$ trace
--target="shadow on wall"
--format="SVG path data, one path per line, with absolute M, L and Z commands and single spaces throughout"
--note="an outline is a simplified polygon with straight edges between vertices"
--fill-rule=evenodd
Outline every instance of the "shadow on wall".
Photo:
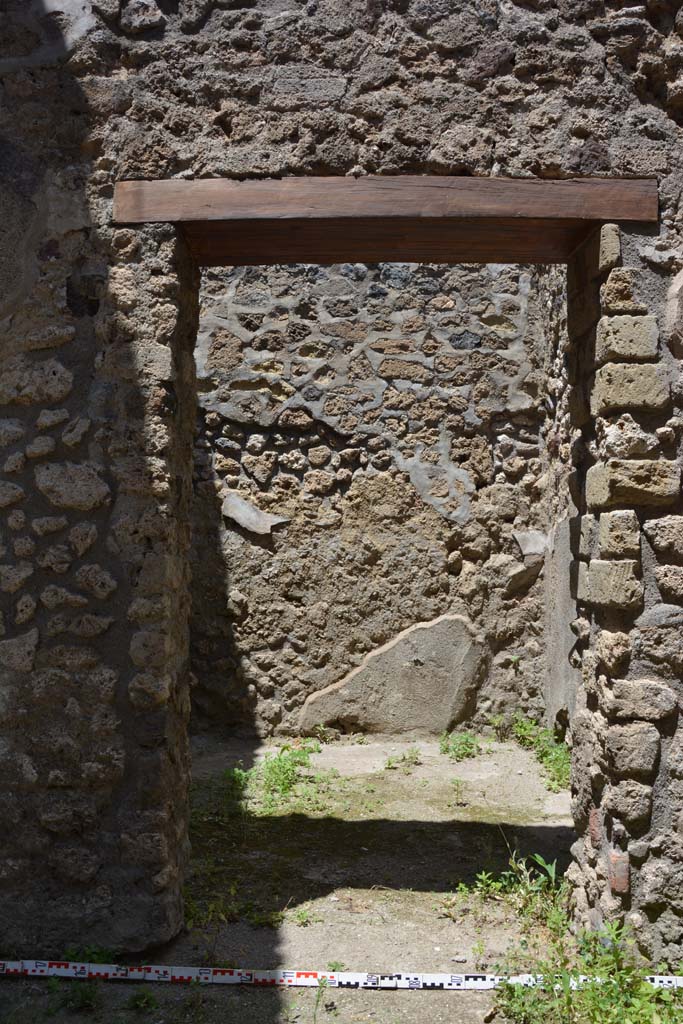
M 170 229 L 163 226 L 137 232 L 111 229 L 111 208 L 117 155 L 103 152 L 104 124 L 121 102 L 105 71 L 120 66 L 121 51 L 100 30 L 90 6 L 77 0 L 9 0 L 3 6 L 3 52 L 0 58 L 4 103 L 0 133 L 0 211 L 4 234 L 0 250 L 0 441 L 5 479 L 1 484 L 0 674 L 2 685 L 0 812 L 7 826 L 0 841 L 0 956 L 59 956 L 78 945 L 132 951 L 172 938 L 182 926 L 182 886 L 188 801 L 188 565 L 191 444 L 196 402 L 192 364 L 198 277 Z M 220 551 L 209 549 L 218 586 L 227 587 Z M 267 935 L 265 957 L 276 957 L 276 938 Z

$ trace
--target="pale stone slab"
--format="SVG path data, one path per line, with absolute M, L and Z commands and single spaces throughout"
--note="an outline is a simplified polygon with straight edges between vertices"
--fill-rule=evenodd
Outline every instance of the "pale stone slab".
M 334 724 L 348 731 L 385 732 L 389 733 L 418 732 L 437 735 L 469 716 L 485 657 L 483 645 L 471 622 L 460 614 L 446 614 L 434 620 L 408 628 L 388 643 L 366 656 L 362 663 L 339 682 L 310 696 L 303 706 L 298 728 L 306 734 L 319 724 Z
M 597 326 L 595 352 L 595 361 L 598 365 L 610 361 L 634 360 L 639 361 L 657 359 L 659 335 L 657 321 L 654 316 L 640 316 L 620 315 L 611 317 L 602 317 Z
M 603 366 L 596 372 L 590 398 L 591 411 L 593 415 L 603 415 L 610 412 L 624 410 L 639 410 L 656 411 L 666 408 L 670 400 L 670 389 L 663 369 L 657 364 L 612 363 Z
M 642 580 L 637 578 L 638 562 L 634 560 L 609 561 L 594 559 L 588 564 L 588 602 L 597 606 L 617 608 L 629 608 L 639 605 L 643 600 L 644 586 Z
M 637 516 L 631 509 L 603 513 L 600 517 L 599 528 L 599 543 L 601 556 L 621 558 L 631 556 L 636 557 L 640 556 L 640 531 Z
M 670 505 L 678 499 L 680 484 L 680 469 L 677 463 L 671 460 L 623 460 L 613 459 L 605 464 L 597 464 L 589 468 L 586 478 L 586 498 L 589 508 L 594 510 L 605 509 L 621 504 L 630 504 L 654 507 Z

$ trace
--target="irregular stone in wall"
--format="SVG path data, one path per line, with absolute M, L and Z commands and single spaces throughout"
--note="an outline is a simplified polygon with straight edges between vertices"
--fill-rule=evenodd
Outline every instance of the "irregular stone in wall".
M 676 462 L 669 460 L 636 460 L 630 461 L 611 459 L 605 464 L 597 464 L 589 468 L 586 478 L 586 499 L 590 509 L 602 509 L 621 504 L 630 504 L 654 507 L 672 504 L 678 498 L 680 485 L 680 469 Z
M 69 532 L 68 537 L 68 541 L 79 557 L 83 555 L 94 543 L 97 538 L 97 527 L 92 523 L 83 522 L 75 525 Z
M 0 508 L 5 508 L 17 503 L 24 497 L 24 490 L 18 485 L 4 481 L 0 483 Z
M 655 552 L 659 555 L 683 559 L 683 516 L 672 515 L 653 520 L 649 520 L 644 523 L 643 529 Z
M 47 409 L 41 411 L 36 422 L 36 428 L 39 430 L 49 429 L 66 421 L 69 417 L 69 412 L 65 409 L 55 409 L 53 410 Z
M 605 561 L 594 559 L 589 563 L 588 569 L 587 602 L 602 607 L 631 608 L 642 603 L 644 591 L 643 581 L 636 576 L 640 564 L 634 560 Z
M 615 419 L 607 420 L 596 418 L 596 429 L 599 440 L 600 451 L 603 458 L 630 458 L 646 455 L 659 449 L 660 445 L 657 436 L 644 430 L 637 424 L 629 413 L 625 413 Z
M 167 676 L 159 676 L 149 673 L 138 673 L 131 681 L 128 687 L 128 695 L 131 703 L 137 710 L 148 710 L 165 705 L 169 699 L 171 691 L 171 679 Z
M 609 851 L 608 858 L 608 880 L 612 894 L 619 895 L 627 895 L 630 891 L 630 861 L 627 853 L 623 851 L 614 849 Z
M 49 611 L 62 605 L 66 605 L 74 607 L 83 607 L 87 605 L 88 599 L 82 595 L 71 592 L 65 588 L 54 585 L 50 585 L 43 590 L 40 595 L 40 601 Z
M 652 788 L 634 780 L 624 780 L 609 787 L 604 798 L 604 807 L 613 815 L 629 826 L 646 824 L 650 818 L 652 807 Z
M 4 447 L 21 439 L 25 431 L 24 425 L 19 420 L 11 419 L 0 419 L 0 447 Z
M 8 593 L 14 593 L 20 589 L 25 582 L 33 573 L 33 566 L 29 563 L 20 563 L 16 565 L 0 565 L 0 591 Z
M 641 719 L 647 721 L 655 721 L 668 717 L 677 710 L 677 700 L 674 691 L 664 683 L 648 679 L 629 680 L 619 679 L 613 681 L 611 690 L 605 690 L 603 708 L 608 717 L 619 719 Z
M 73 374 L 55 359 L 35 362 L 22 355 L 18 355 L 6 360 L 0 373 L 0 405 L 12 403 L 27 405 L 32 404 L 50 404 L 61 400 L 71 392 L 73 383 Z
M 683 566 L 664 565 L 655 567 L 655 577 L 661 594 L 664 599 L 677 602 L 683 601 Z
M 623 557 L 632 556 L 637 558 L 640 554 L 640 533 L 638 519 L 633 510 L 621 510 L 601 514 L 599 524 L 599 539 L 600 553 L 602 557 Z
M 22 672 L 29 672 L 33 668 L 39 637 L 38 629 L 34 628 L 26 634 L 0 642 L 0 665 L 7 669 Z
M 683 610 L 680 606 L 668 604 L 659 604 L 645 611 L 636 621 L 632 637 L 634 653 L 639 657 L 659 666 L 664 666 L 670 671 L 678 672 L 683 671 L 683 646 L 680 641 L 683 624 Z
M 652 316 L 623 316 L 602 317 L 597 326 L 595 350 L 595 360 L 598 365 L 609 361 L 634 360 L 653 360 L 657 358 L 659 333 L 656 318 Z
M 109 497 L 110 491 L 108 486 L 93 467 L 86 464 L 66 463 L 54 463 L 37 466 L 35 470 L 36 483 L 39 489 L 53 505 L 62 508 L 73 508 L 85 511 L 89 511 L 102 505 Z
M 36 438 L 26 446 L 25 453 L 26 457 L 30 459 L 34 459 L 46 457 L 55 450 L 56 444 L 54 438 L 47 436 L 41 436 Z
M 660 745 L 660 735 L 654 725 L 644 722 L 638 722 L 622 726 L 612 726 L 608 731 L 606 741 L 606 752 L 612 769 L 617 776 L 622 776 L 650 778 L 654 775 L 659 757 Z
M 591 393 L 591 411 L 595 416 L 615 411 L 633 409 L 654 411 L 666 408 L 670 400 L 669 386 L 662 368 L 656 364 L 608 363 L 596 371 Z
M 595 644 L 595 652 L 607 671 L 613 675 L 625 667 L 631 652 L 631 639 L 628 633 L 611 633 L 607 630 L 601 630 Z
M 469 714 L 485 659 L 484 648 L 470 621 L 462 616 L 448 613 L 432 621 L 409 627 L 388 643 L 367 655 L 361 664 L 340 681 L 308 698 L 300 714 L 299 729 L 309 733 L 317 724 L 334 723 L 350 730 L 396 733 L 411 731 L 438 734 L 465 719 Z
M 31 521 L 31 527 L 36 534 L 41 537 L 51 533 L 58 532 L 65 528 L 68 524 L 68 520 L 62 516 L 57 517 L 52 516 L 48 517 L 40 517 L 36 518 Z
M 75 575 L 75 582 L 82 589 L 96 597 L 103 600 L 110 596 L 116 589 L 118 585 L 116 580 L 107 571 L 97 564 L 88 564 L 80 567 Z
M 236 522 L 240 526 L 252 533 L 260 535 L 266 535 L 271 533 L 274 526 L 289 522 L 288 518 L 267 513 L 260 510 L 234 492 L 230 492 L 223 501 L 222 508 L 222 514 Z
M 638 271 L 631 268 L 615 268 L 610 271 L 607 281 L 601 286 L 600 293 L 602 308 L 605 313 L 618 314 L 643 314 L 647 312 L 647 304 L 641 292 L 642 286 L 642 276 Z
M 67 572 L 71 565 L 73 560 L 72 554 L 66 546 L 62 544 L 54 544 L 39 553 L 36 559 L 37 564 L 40 568 L 47 569 L 59 574 Z
M 159 631 L 149 630 L 142 630 L 133 634 L 130 643 L 130 655 L 133 662 L 138 668 L 156 667 L 163 666 L 168 655 L 168 643 L 165 634 Z

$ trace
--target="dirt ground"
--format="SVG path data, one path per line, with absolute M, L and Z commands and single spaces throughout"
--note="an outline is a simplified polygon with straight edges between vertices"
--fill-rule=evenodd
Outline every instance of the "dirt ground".
M 573 836 L 567 792 L 549 793 L 534 757 L 514 744 L 483 740 L 480 755 L 456 763 L 439 752 L 438 742 L 353 737 L 323 745 L 292 792 L 267 807 L 248 804 L 246 811 L 231 803 L 224 771 L 235 764 L 258 764 L 273 747 L 200 739 L 195 743 L 191 873 L 187 884 L 188 931 L 148 959 L 156 963 L 386 972 L 405 970 L 456 973 L 471 970 L 495 970 L 520 931 L 513 913 L 503 902 L 478 900 L 464 890 L 482 870 L 496 875 L 505 869 L 512 849 L 521 855 L 537 853 L 565 868 Z M 163 1024 L 215 1024 L 234 1021 L 243 1024 L 350 1024 L 367 1020 L 379 1024 L 415 1024 L 426 1021 L 475 1024 L 484 1021 L 492 1002 L 488 993 L 310 990 L 184 989 L 111 983 L 78 993 L 80 983 L 8 982 L 0 983 L 0 1024 L 29 1024 L 39 1020 Z

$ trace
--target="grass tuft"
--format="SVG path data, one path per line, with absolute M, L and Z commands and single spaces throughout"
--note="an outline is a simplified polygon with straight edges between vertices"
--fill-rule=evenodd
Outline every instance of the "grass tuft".
M 547 788 L 555 793 L 569 787 L 570 779 L 571 758 L 569 749 L 565 743 L 557 739 L 552 730 L 542 726 L 537 722 L 519 713 L 514 716 L 512 727 L 513 736 L 521 747 L 532 751 L 544 769 Z

